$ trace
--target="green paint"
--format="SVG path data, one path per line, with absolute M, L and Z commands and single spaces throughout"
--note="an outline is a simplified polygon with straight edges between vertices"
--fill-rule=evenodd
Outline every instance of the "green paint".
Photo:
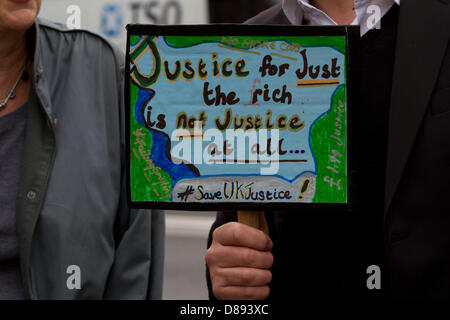
M 284 40 L 290 43 L 295 43 L 299 44 L 303 47 L 326 46 L 333 47 L 342 53 L 346 53 L 346 40 L 345 36 L 314 36 L 316 37 L 308 36 L 288 36 L 284 37 L 276 36 L 271 37 L 265 36 L 234 36 L 233 39 L 239 39 L 238 44 L 233 47 L 248 49 L 249 45 L 242 45 L 245 39 L 251 39 L 255 41 L 267 41 Z M 175 47 L 188 47 L 204 43 L 215 43 L 213 42 L 221 43 L 223 38 L 229 39 L 231 37 L 213 36 L 197 36 L 193 37 L 185 36 L 166 36 L 165 38 L 168 44 Z
M 141 38 L 141 36 L 133 35 L 131 35 L 130 38 L 130 43 L 131 45 L 135 45 Z
M 171 195 L 172 189 L 171 180 L 169 174 L 157 166 L 154 170 L 157 172 L 152 173 L 152 170 L 143 170 L 148 168 L 148 163 L 143 160 L 138 148 L 140 144 L 145 146 L 145 152 L 149 153 L 152 147 L 152 137 L 150 132 L 144 128 L 135 120 L 134 116 L 131 116 L 130 119 L 130 155 L 132 158 L 130 171 L 131 197 L 133 201 L 162 201 L 169 202 L 171 197 L 162 199 L 162 195 L 165 194 L 162 184 L 167 183 Z M 134 107 L 138 97 L 138 88 L 132 83 L 130 83 L 130 111 L 131 115 L 134 115 Z M 142 135 L 140 139 L 133 133 L 138 132 Z M 144 172 L 149 177 L 150 181 L 145 177 Z M 140 162 L 136 155 L 136 153 L 141 160 Z M 133 152 L 133 148 L 137 153 Z
M 139 82 L 139 85 L 144 88 L 148 88 L 157 81 L 158 78 L 161 71 L 161 64 L 159 63 L 161 59 L 158 48 L 154 42 L 153 43 L 154 36 L 150 36 L 141 40 L 136 46 L 130 54 L 130 61 L 134 64 L 136 59 L 148 49 L 151 51 L 151 55 L 154 59 L 153 63 L 156 67 L 154 71 L 151 76 L 145 76 L 138 72 L 137 68 L 132 68 L 132 73 L 134 76 L 136 81 Z
M 347 133 L 346 110 L 346 87 L 342 86 L 337 89 L 332 99 L 331 110 L 314 124 L 311 130 L 311 143 L 316 162 L 317 177 L 316 178 L 316 192 L 312 202 L 317 203 L 347 203 Z M 325 180 L 336 182 L 340 181 L 341 190 L 335 185 L 331 185 L 330 182 L 326 182 Z M 331 135 L 337 137 L 343 142 L 342 146 L 338 145 L 337 139 L 330 139 Z M 343 103 L 344 107 L 339 108 L 339 102 Z M 335 159 L 339 160 L 340 163 L 331 161 Z M 328 168 L 329 167 L 335 168 L 333 170 Z M 334 170 L 338 171 L 337 174 Z

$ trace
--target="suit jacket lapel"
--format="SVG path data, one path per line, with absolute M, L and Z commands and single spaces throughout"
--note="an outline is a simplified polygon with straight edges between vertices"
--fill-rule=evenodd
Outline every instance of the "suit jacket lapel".
M 450 30 L 445 27 L 448 23 L 450 7 L 447 0 L 410 0 L 401 2 L 398 27 L 396 50 L 389 121 L 389 131 L 386 176 L 385 211 L 385 217 L 395 192 L 399 184 L 427 107 L 440 70 L 441 63 L 447 46 Z

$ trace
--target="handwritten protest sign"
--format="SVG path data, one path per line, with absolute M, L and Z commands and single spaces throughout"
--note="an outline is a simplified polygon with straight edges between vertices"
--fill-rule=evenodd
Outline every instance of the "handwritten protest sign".
M 312 205 L 350 205 L 349 173 L 352 165 L 350 157 L 351 142 L 350 119 L 351 109 L 352 39 L 358 35 L 357 27 L 300 27 L 223 25 L 211 26 L 135 26 L 128 26 L 128 40 L 126 82 L 129 203 L 134 207 L 195 209 L 234 208 L 261 208 L 273 205 L 291 206 Z

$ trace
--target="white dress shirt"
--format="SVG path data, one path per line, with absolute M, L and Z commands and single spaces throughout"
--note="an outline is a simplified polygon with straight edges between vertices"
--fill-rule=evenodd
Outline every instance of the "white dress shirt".
M 396 2 L 400 6 L 400 0 L 355 0 L 355 7 L 356 19 L 350 24 L 355 25 L 360 25 L 361 37 L 371 29 L 380 27 L 379 23 L 381 19 Z M 284 13 L 292 24 L 302 24 L 304 19 L 307 25 L 337 25 L 337 23 L 324 12 L 311 5 L 308 0 L 284 0 L 282 5 Z

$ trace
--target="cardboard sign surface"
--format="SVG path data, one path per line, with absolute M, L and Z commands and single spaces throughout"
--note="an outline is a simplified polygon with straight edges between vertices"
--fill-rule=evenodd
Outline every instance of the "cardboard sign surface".
M 349 179 L 352 163 L 350 155 L 351 145 L 351 109 L 353 101 L 353 79 L 356 69 L 353 60 L 353 42 L 358 36 L 358 27 L 250 26 L 238 25 L 170 26 L 154 26 L 128 25 L 128 42 L 126 80 L 128 175 L 129 203 L 131 207 L 198 209 L 253 208 L 311 206 L 349 206 L 351 189 Z

